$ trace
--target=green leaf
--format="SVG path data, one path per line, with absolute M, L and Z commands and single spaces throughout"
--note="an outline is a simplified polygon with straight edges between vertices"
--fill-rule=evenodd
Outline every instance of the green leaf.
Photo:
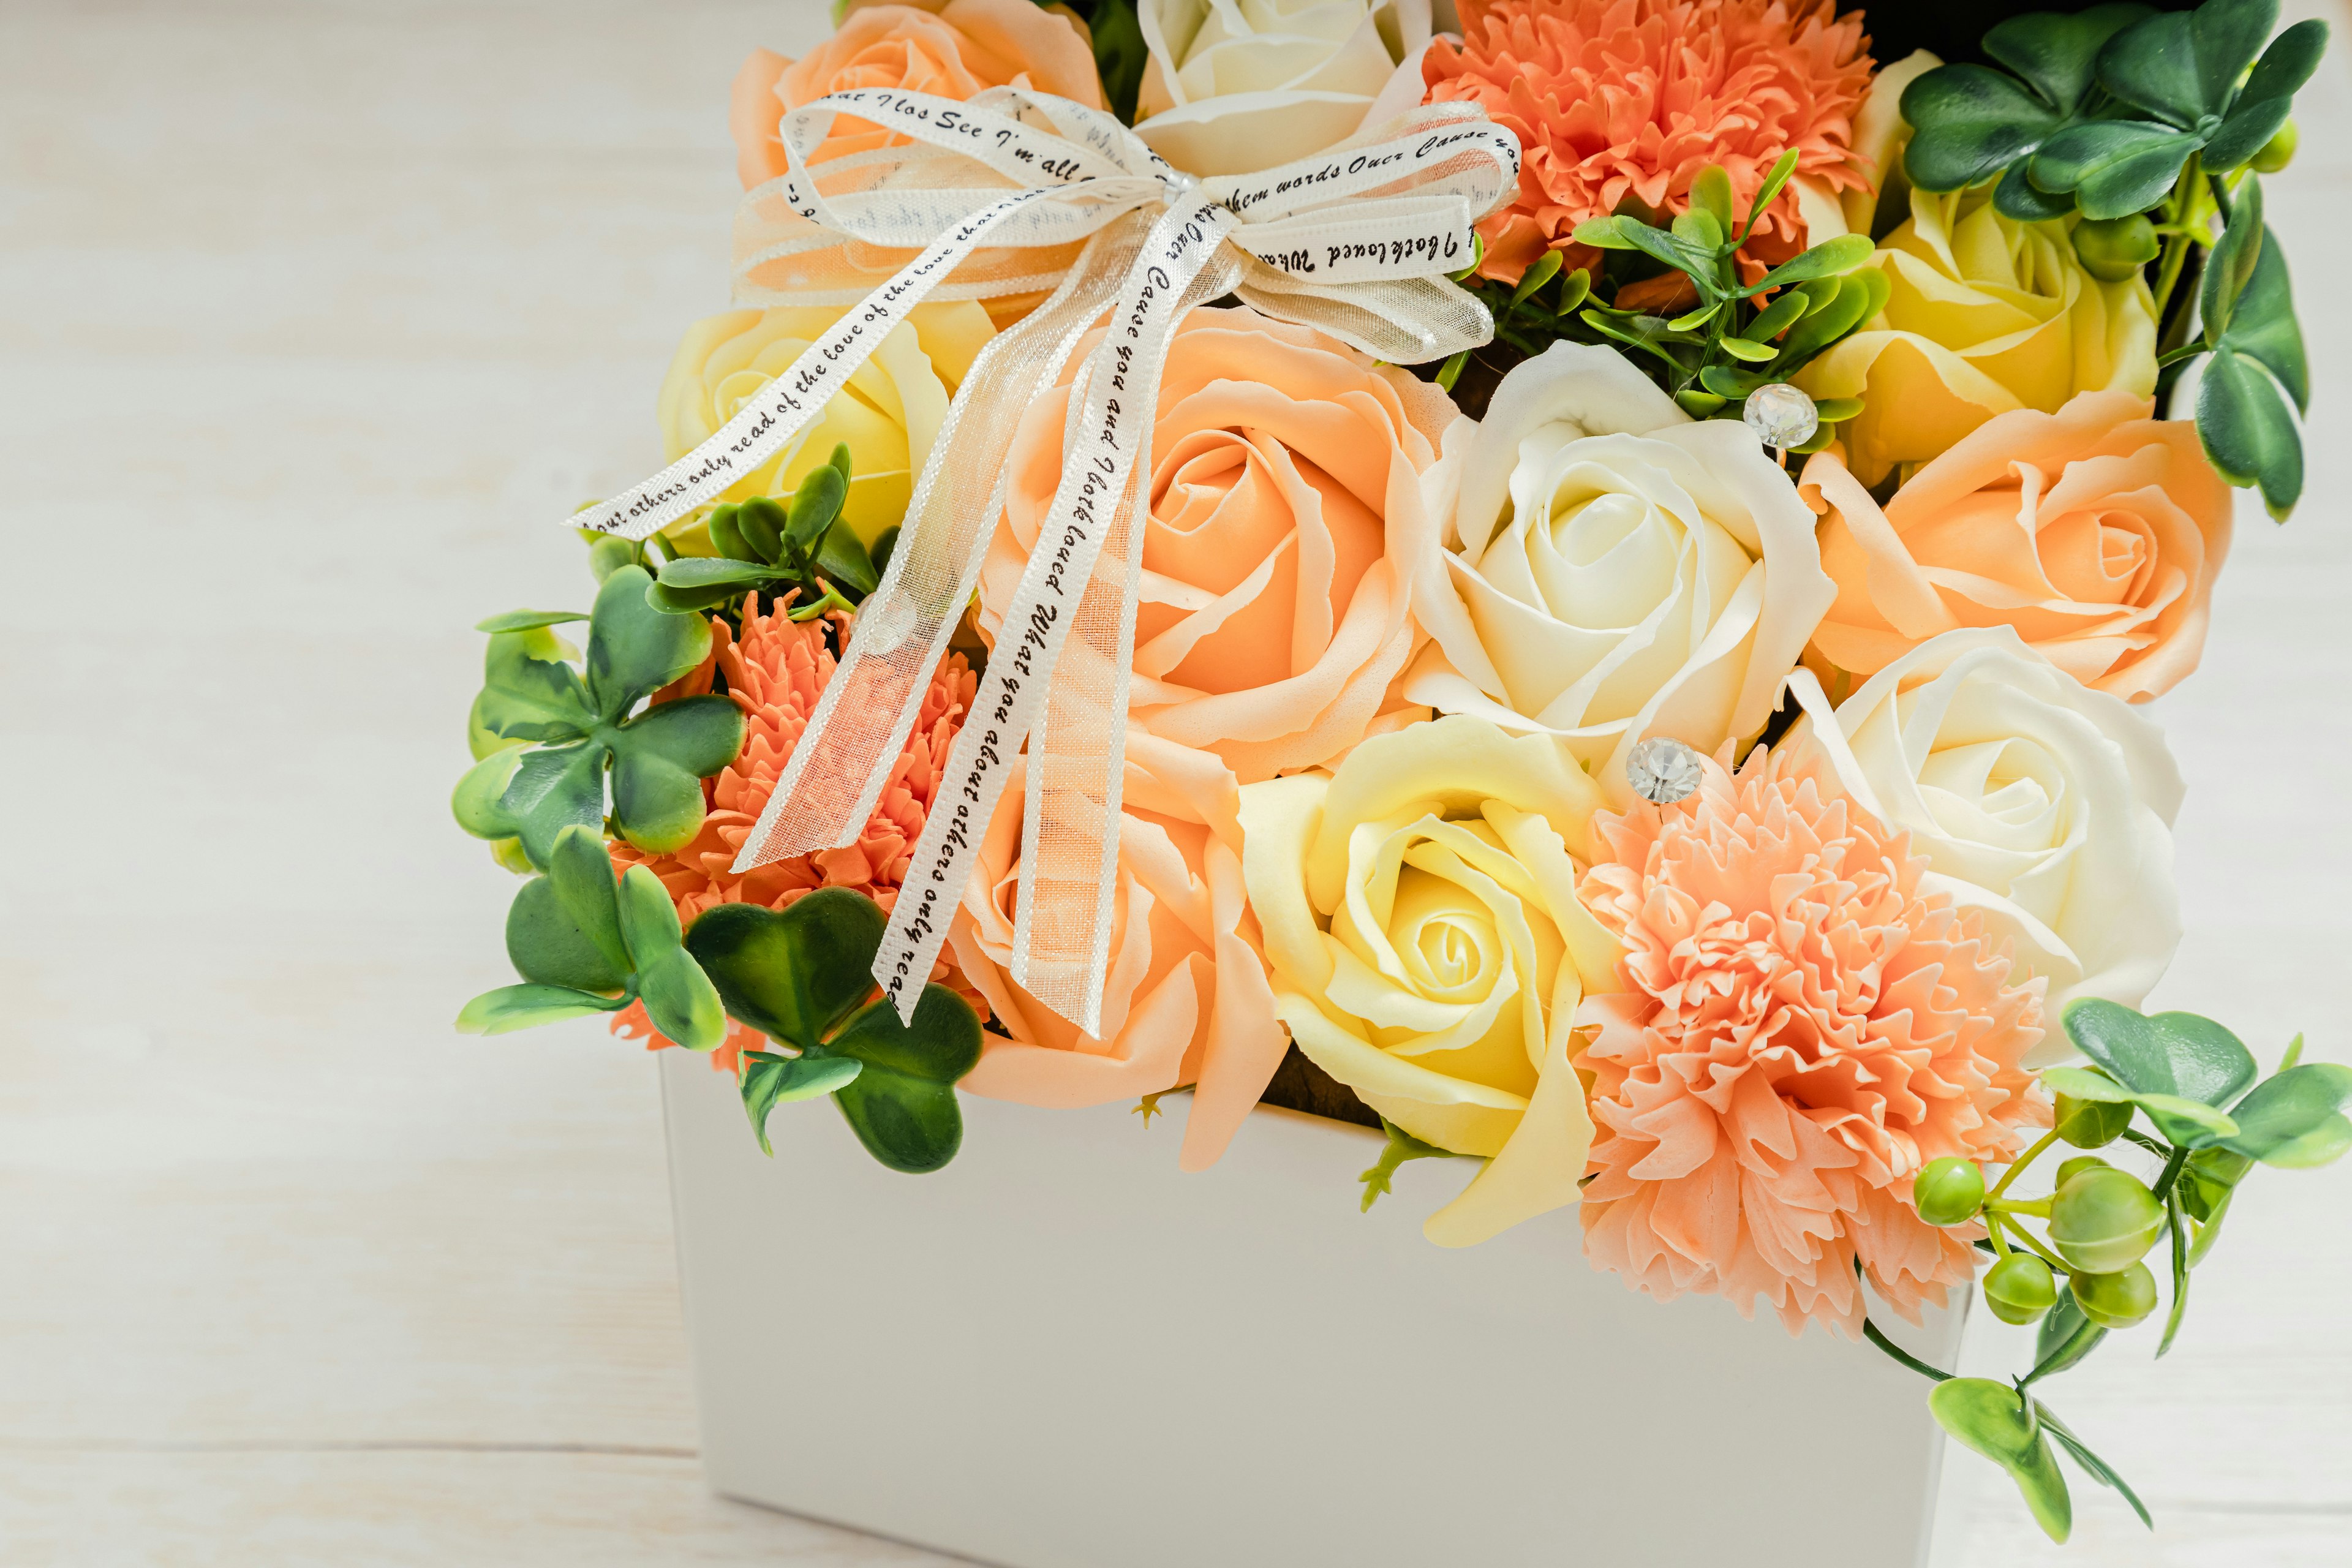
M 1760 186 L 1738 237 L 1738 244 L 1744 245 L 1765 212 L 1793 174 L 1799 161 L 1798 150 L 1790 148 L 1780 155 Z
M 2060 219 L 2075 208 L 2073 192 L 2046 193 L 2034 184 L 2031 177 L 2032 159 L 2022 159 L 2010 166 L 1996 189 L 1993 205 L 2000 214 L 2023 223 Z
M 1712 215 L 1702 208 L 1695 207 L 1673 218 L 1670 233 L 1697 252 L 1718 253 L 1726 244 L 1726 229 Z
M 2200 1265 L 2217 1240 L 2224 1219 L 2235 1196 L 2235 1189 L 2231 1188 L 2223 1194 L 2219 1203 L 2213 1205 L 2208 1216 L 2200 1225 L 2189 1256 L 2189 1264 L 2191 1269 Z
M 1526 300 L 1559 272 L 1562 257 L 1559 251 L 1547 249 L 1537 260 L 1527 268 L 1509 298 L 1509 307 L 1516 307 Z
M 2055 1304 L 2044 1317 L 2038 1331 L 2034 1367 L 2029 1377 L 2030 1382 L 2057 1375 L 2079 1363 L 2104 1340 L 2108 1331 L 2089 1321 L 2074 1297 L 2070 1288 L 2062 1288 Z
M 678 849 L 693 839 L 704 822 L 706 804 L 700 781 L 730 764 L 742 745 L 746 727 L 742 713 L 729 698 L 704 694 L 655 705 L 610 733 L 614 755 L 612 785 L 614 822 L 624 837 L 639 847 L 656 854 Z
M 836 523 L 826 532 L 817 552 L 814 569 L 835 586 L 849 588 L 860 596 L 873 593 L 878 584 L 878 571 L 852 528 L 845 521 Z
M 638 994 L 656 1029 L 677 1045 L 698 1052 L 709 1052 L 723 1043 L 728 1034 L 728 1019 L 716 990 L 698 964 L 681 948 L 673 946 L 640 966 L 637 975 Z M 645 868 L 632 868 L 632 875 Z
M 576 826 L 565 828 L 556 836 L 549 863 L 549 879 L 561 909 L 572 926 L 588 938 L 614 971 L 625 973 L 631 966 L 629 952 L 622 935 L 614 872 L 601 834 Z
M 2046 1068 L 2042 1076 L 2045 1087 L 2080 1100 L 2137 1105 L 2175 1146 L 2196 1149 L 2220 1142 L 2239 1130 L 2237 1122 L 2211 1105 L 2160 1091 L 2135 1091 L 2125 1088 L 2101 1073 L 2076 1068 Z
M 734 521 L 739 534 L 757 559 L 772 563 L 779 562 L 782 555 L 782 536 L 787 519 L 783 508 L 769 498 L 761 497 L 746 501 L 738 507 Z
M 1720 348 L 1733 358 L 1745 362 L 1758 363 L 1769 363 L 1777 357 L 1778 351 L 1769 345 L 1751 342 L 1743 338 L 1727 337 L 1720 340 Z
M 1939 66 L 1918 76 L 1903 90 L 1901 116 L 1916 129 L 1904 153 L 1905 171 L 1913 185 L 1929 192 L 1952 192 L 1982 184 L 2036 149 L 2065 122 L 2065 115 L 2013 78 L 1980 64 L 1962 63 Z
M 467 833 L 481 838 L 500 839 L 515 836 L 520 825 L 502 801 L 525 752 L 512 747 L 486 755 L 463 775 L 453 792 L 451 805 L 456 821 Z
M 2166 1209 L 2169 1237 L 2169 1261 L 2173 1297 L 2165 1329 L 2155 1357 L 2161 1360 L 2168 1352 L 2183 1321 L 2188 1300 L 2190 1263 L 2189 1247 L 2181 1191 L 2177 1184 L 2166 1195 Z
M 1705 296 L 1719 291 L 1714 275 L 1714 251 L 1696 248 L 1673 235 L 1625 216 L 1587 221 L 1577 227 L 1575 237 L 1603 248 L 1637 250 L 1692 277 Z M 1603 237 L 1587 240 L 1589 230 Z
M 499 988 L 472 998 L 461 1011 L 455 1025 L 459 1033 L 487 1035 L 506 1033 L 592 1014 L 614 1011 L 625 1004 L 618 999 L 610 999 L 560 986 L 545 984 L 520 984 Z
M 2311 18 L 2288 28 L 2272 42 L 2236 96 L 2235 105 L 2208 144 L 2204 164 L 2216 173 L 2235 169 L 2253 157 L 2288 119 L 2294 93 L 2310 79 L 2325 51 L 2328 29 L 2324 22 Z
M 499 804 L 516 825 L 515 830 L 533 865 L 546 866 L 557 836 L 567 826 L 575 825 L 602 830 L 604 816 L 604 772 L 609 752 L 604 742 L 591 739 L 562 746 L 543 747 L 523 752 Z
M 742 563 L 751 563 L 759 559 L 742 533 L 738 522 L 739 507 L 731 503 L 714 507 L 706 521 L 706 527 L 713 543 L 723 556 Z
M 2176 1095 L 2210 1106 L 2223 1105 L 2246 1088 L 2259 1070 L 2251 1054 L 2233 1034 L 2214 1021 L 2183 1011 L 2147 1016 L 2103 999 L 2086 998 L 2069 1004 L 2063 1016 L 2063 1026 L 2077 1047 L 2121 1085 L 2138 1093 Z
M 1759 282 L 1739 290 L 1744 297 L 1795 283 L 1851 272 L 1869 259 L 1876 247 L 1866 235 L 1846 234 L 1812 247 L 1768 272 Z
M 1730 233 L 1734 224 L 1734 194 L 1727 170 L 1718 165 L 1708 164 L 1694 176 L 1690 189 L 1690 196 L 1694 210 L 1703 210 L 1713 217 L 1720 232 Z
M 853 1058 L 821 1056 L 789 1057 L 754 1050 L 744 1054 L 740 1090 L 745 1108 L 757 1134 L 762 1152 L 773 1156 L 767 1127 L 768 1115 L 776 1105 L 816 1098 L 837 1090 L 858 1076 L 864 1064 Z
M 2003 21 L 1985 32 L 1981 46 L 1985 54 L 2023 79 L 2051 107 L 2070 113 L 2079 108 L 2095 79 L 2095 67 L 2101 49 L 2118 31 L 2150 14 L 2148 7 L 2132 3 L 2096 5 L 2075 15 L 2030 14 Z
M 1980 1378 L 1956 1377 L 1937 1384 L 1927 1398 L 1931 1413 L 1951 1436 L 2000 1466 L 2012 1477 L 2037 1521 L 2053 1542 L 2063 1543 L 2071 1531 L 2071 1500 L 2066 1485 L 2037 1422 L 2030 1416 L 2019 1394 L 2007 1384 Z
M 1754 373 L 1720 365 L 1708 365 L 1700 372 L 1700 384 L 1706 392 L 1729 401 L 1742 401 L 1757 387 L 1765 384 L 1768 378 Z
M 2309 1063 L 2290 1068 L 2257 1085 L 2231 1111 L 2238 1127 L 2235 1135 L 2221 1140 L 2221 1147 L 2275 1166 L 2306 1168 L 2329 1163 L 2352 1147 L 2352 1124 L 2341 1112 L 2347 1100 L 2352 1100 L 2352 1068 L 2331 1063 Z
M 2095 1480 L 2118 1492 L 2134 1510 L 2145 1527 L 2154 1530 L 2151 1514 L 2137 1495 L 2107 1463 L 2092 1452 L 2047 1406 L 2037 1405 L 2039 1426 Z
M 1873 267 L 1835 280 L 1836 295 L 1830 302 L 1809 313 L 1782 339 L 1780 366 L 1785 371 L 1793 371 L 1840 340 L 1862 327 L 1882 308 L 1889 287 L 1883 272 Z
M 616 898 L 619 931 L 633 965 L 639 971 L 681 945 L 683 933 L 676 908 L 666 888 L 646 866 L 633 866 L 621 877 Z
M 745 560 L 688 557 L 664 563 L 656 582 L 647 590 L 653 607 L 673 615 L 708 608 L 740 598 L 744 592 L 779 579 L 776 567 Z
M 485 653 L 485 682 L 471 711 L 472 723 L 505 741 L 562 742 L 583 736 L 594 723 L 587 689 L 564 656 L 571 651 L 563 640 L 543 627 L 493 633 Z
M 1765 343 L 1794 325 L 1808 313 L 1813 303 L 1810 296 L 1790 289 L 1783 292 L 1756 315 L 1740 335 L 1750 341 Z
M 2260 180 L 2248 180 L 2222 233 L 2205 260 L 2200 303 L 2200 313 L 2208 339 L 2221 342 L 2231 325 L 2238 300 L 2251 281 L 2269 236 L 2263 222 L 2263 191 Z
M 1696 388 L 1690 388 L 1674 395 L 1675 403 L 1695 418 L 1704 419 L 1726 406 L 1729 399 Z
M 2209 460 L 2228 483 L 2242 488 L 2259 485 L 2267 510 L 2274 519 L 2284 520 L 2299 499 L 2305 478 L 2301 441 L 2286 402 L 2273 381 L 2253 360 L 2225 346 L 2215 349 L 2204 368 L 2199 384 L 2196 418 L 2198 432 Z
M 779 912 L 747 904 L 722 904 L 698 916 L 685 943 L 713 982 L 728 1013 L 755 1030 L 805 1051 L 816 1047 L 875 988 L 869 971 L 887 923 L 881 910 L 871 900 L 845 889 L 821 889 Z
M 2030 175 L 2034 185 L 2046 192 L 2072 192 L 2084 216 L 2104 221 L 2151 209 L 2170 192 L 2186 161 L 2202 143 L 2202 136 L 2153 121 L 2103 120 L 2076 123 L 2052 136 L 2032 156 Z
M 587 661 L 587 686 L 596 715 L 608 723 L 618 720 L 644 698 L 693 670 L 709 654 L 712 636 L 706 617 L 666 613 L 646 602 L 653 580 L 642 568 L 631 566 L 615 571 L 600 588 L 592 616 Z
M 609 992 L 622 989 L 632 968 L 625 957 L 616 963 L 567 909 L 551 878 L 541 876 L 524 882 L 510 905 L 504 933 L 508 955 L 517 973 L 529 981 L 583 991 Z
M 2237 82 L 2270 35 L 2277 18 L 2278 0 L 2207 0 L 2193 11 L 2153 14 L 2120 32 L 2102 51 L 2096 63 L 2099 84 L 2119 100 L 2183 128 L 2222 114 L 2228 108 Z
M 636 542 L 607 535 L 595 538 L 590 545 L 589 561 L 592 575 L 601 584 L 613 572 L 625 565 L 639 563 L 642 558 L 642 549 Z
M 487 633 L 504 633 L 523 631 L 561 624 L 588 620 L 585 613 L 527 610 L 516 610 L 492 616 L 477 624 L 476 630 Z
M 2221 325 L 2215 326 L 2209 308 L 2218 301 L 2219 290 L 2209 283 L 2200 310 L 2207 312 L 2208 335 L 2228 350 L 2260 363 L 2284 386 L 2298 410 L 2308 409 L 2309 378 L 2304 342 L 2293 304 L 2291 286 L 2283 250 L 2273 232 L 2261 226 L 2259 242 L 2245 242 L 2252 256 L 2232 247 L 2231 263 L 2241 284 L 2224 307 Z M 2240 212 L 2251 205 L 2259 225 L 2261 200 L 2259 181 L 2248 179 L 2242 188 Z M 2226 230 L 2222 247 L 2231 245 Z
M 788 508 L 784 538 L 787 547 L 795 557 L 805 557 L 838 518 L 847 492 L 847 482 L 841 471 L 828 463 L 812 469 L 800 482 Z
M 962 1125 L 953 1085 L 978 1062 L 982 1046 L 977 1016 L 963 999 L 941 984 L 926 984 L 908 1023 L 902 1025 L 889 999 L 881 996 L 856 1014 L 825 1046 L 826 1054 L 858 1059 L 864 1068 L 856 1079 L 835 1091 L 835 1102 L 867 1151 L 891 1169 L 911 1173 L 932 1172 L 950 1163 L 961 1144 Z

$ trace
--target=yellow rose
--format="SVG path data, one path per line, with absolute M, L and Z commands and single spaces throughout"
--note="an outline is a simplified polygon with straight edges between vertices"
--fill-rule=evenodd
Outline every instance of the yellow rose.
M 1874 486 L 1899 465 L 1930 461 L 1992 416 L 2024 407 L 2053 414 L 2079 392 L 2116 389 L 2145 399 L 2155 391 L 2157 324 L 2152 297 L 2143 277 L 2104 284 L 2084 269 L 2072 247 L 2071 218 L 2023 224 L 1997 213 L 1987 187 L 1961 194 L 1910 193 L 1910 218 L 1885 237 L 1871 263 L 1884 268 L 1891 291 L 1883 313 L 1806 367 L 1796 383 L 1816 399 L 1861 397 L 1865 410 L 1841 428 L 1848 466 L 1865 486 Z
M 903 520 L 916 478 L 931 450 L 954 392 L 995 330 L 980 303 L 920 304 L 891 331 L 812 425 L 756 471 L 722 493 L 723 502 L 790 494 L 808 470 L 827 460 L 836 442 L 849 446 L 853 475 L 843 515 L 866 545 Z M 658 416 L 667 457 L 674 460 L 698 446 L 846 312 L 845 308 L 785 308 L 729 311 L 695 323 L 676 353 L 659 394 Z M 692 551 L 699 539 L 699 513 L 668 531 Z
M 1610 989 L 1618 947 L 1577 900 L 1578 859 L 1601 794 L 1558 742 L 1545 735 L 1511 736 L 1481 718 L 1453 715 L 1362 741 L 1331 773 L 1307 773 L 1243 786 L 1244 879 L 1273 972 L 1276 1011 L 1303 1053 L 1393 1124 L 1423 1141 L 1488 1162 L 1465 1193 L 1426 1222 L 1425 1235 L 1444 1246 L 1470 1246 L 1532 1216 L 1576 1201 L 1592 1131 L 1580 1082 L 1569 1062 L 1570 1026 L 1586 989 Z

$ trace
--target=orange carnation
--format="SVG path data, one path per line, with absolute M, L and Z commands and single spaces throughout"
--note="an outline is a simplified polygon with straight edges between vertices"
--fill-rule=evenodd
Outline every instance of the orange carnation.
M 782 603 L 763 616 L 747 595 L 740 636 L 714 616 L 712 655 L 700 668 L 656 696 L 656 702 L 709 690 L 720 673 L 729 696 L 746 715 L 746 740 L 734 763 L 704 784 L 709 812 L 698 836 L 675 854 L 649 855 L 618 841 L 610 849 L 617 868 L 642 864 L 653 870 L 675 900 L 683 923 L 719 903 L 746 902 L 780 910 L 821 887 L 845 887 L 871 897 L 886 910 L 892 905 L 937 792 L 948 753 L 975 692 L 976 679 L 961 653 L 950 653 L 937 670 L 896 767 L 858 840 L 850 846 L 772 862 L 739 875 L 731 869 L 836 666 L 821 621 L 794 624 Z M 672 1044 L 656 1033 L 638 1003 L 614 1016 L 614 1032 L 648 1039 L 648 1049 Z M 713 1065 L 732 1071 L 740 1048 L 759 1048 L 760 1037 L 736 1024 Z M 957 988 L 986 1016 L 986 1005 L 944 958 L 931 978 Z M 845 639 L 852 617 L 831 616 Z
M 1781 259 L 1804 246 L 1803 183 L 1811 181 L 1825 217 L 1836 212 L 1835 193 L 1868 184 L 1853 160 L 1852 118 L 1872 77 L 1860 16 L 1835 16 L 1832 0 L 1462 0 L 1463 45 L 1440 39 L 1423 58 L 1428 101 L 1474 100 L 1519 138 L 1525 154 L 1517 197 L 1477 226 L 1486 246 L 1482 275 L 1513 283 L 1546 248 L 1562 250 L 1564 267 L 1597 267 L 1598 254 L 1571 241 L 1574 226 L 1635 201 L 1655 215 L 1687 210 L 1693 177 L 1711 163 L 1726 167 L 1741 213 L 1785 151 L 1798 151 L 1797 182 L 1776 196 L 1749 245 L 1760 259 Z
M 1907 1318 L 1973 1278 L 1972 1232 L 1927 1226 L 1911 1204 L 1912 1178 L 1932 1158 L 2008 1159 L 2023 1126 L 2049 1120 L 2021 1058 L 2042 1037 L 2042 982 L 2011 983 L 2011 954 L 1946 894 L 1921 889 L 1928 863 L 1843 795 L 1817 749 L 1801 742 L 1752 760 L 1735 776 L 1727 743 L 1688 802 L 1594 818 L 1595 845 L 1608 852 L 1582 879 L 1579 896 L 1627 950 L 1617 969 L 1623 991 L 1588 997 L 1577 1020 L 1599 1031 L 1575 1064 L 1591 1078 L 1595 1133 L 1582 1211 L 1587 1257 L 1661 1300 L 1691 1290 L 1726 1295 L 1748 1316 L 1760 1295 L 1796 1332 L 1810 1316 L 1858 1338 L 1863 1312 L 1856 1261 L 1879 1294 Z
M 863 88 L 895 88 L 962 100 L 993 86 L 1029 86 L 1099 109 L 1105 106 L 1091 47 L 1070 17 L 1024 0 L 905 0 L 901 3 L 854 5 L 835 36 L 796 62 L 765 49 L 755 50 L 737 75 L 730 96 L 730 126 L 739 151 L 739 174 L 746 190 L 785 173 L 788 167 L 777 127 L 782 113 L 836 91 Z M 845 118 L 836 121 L 814 161 L 901 142 L 866 121 Z

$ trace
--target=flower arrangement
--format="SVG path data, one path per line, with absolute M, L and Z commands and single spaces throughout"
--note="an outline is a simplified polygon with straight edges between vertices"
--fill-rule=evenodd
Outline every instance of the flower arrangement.
M 2271 1074 L 2219 1023 L 2138 1010 L 2181 937 L 2169 866 L 2181 782 L 2147 705 L 2195 671 L 2241 487 L 2284 520 L 2301 492 L 2302 341 L 2259 181 L 2293 154 L 2292 100 L 2325 47 L 2321 23 L 2274 31 L 2276 0 L 2015 16 L 1982 36 L 1982 62 L 1875 57 L 1867 16 L 1819 0 L 1462 0 L 1456 33 L 1422 0 L 1236 6 L 1224 0 L 850 0 L 816 53 L 752 56 L 730 107 L 741 162 L 736 310 L 690 328 L 657 398 L 669 469 L 573 519 L 598 584 L 591 610 L 495 616 L 454 813 L 522 881 L 506 927 L 518 983 L 467 1003 L 458 1026 L 489 1034 L 583 1015 L 732 1074 L 762 1148 L 779 1105 L 829 1098 L 877 1161 L 909 1173 L 947 1166 L 962 1141 L 959 1092 L 1059 1108 L 1191 1095 L 1181 1166 L 1212 1165 L 1269 1098 L 1382 1128 L 1363 1208 L 1414 1158 L 1477 1163 L 1425 1234 L 1452 1247 L 1573 1206 L 1591 1264 L 1662 1300 L 1696 1291 L 1864 1340 L 1926 1376 L 1944 1428 L 2006 1469 L 2053 1538 L 2072 1517 L 2058 1453 L 2147 1513 L 2038 1389 L 2167 1302 L 2159 1357 L 2245 1177 L 2328 1163 L 2352 1147 L 2352 1069 L 2285 1056 Z M 2003 1321 L 2040 1325 L 2037 1363 L 2011 1384 L 1949 1375 L 1903 1352 L 1870 1320 L 1977 1292 Z

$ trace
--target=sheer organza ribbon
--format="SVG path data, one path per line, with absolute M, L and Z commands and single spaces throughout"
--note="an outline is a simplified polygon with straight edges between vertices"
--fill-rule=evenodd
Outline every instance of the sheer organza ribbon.
M 1059 379 L 1087 331 L 1104 324 L 1101 341 L 1074 374 L 1060 482 L 916 846 L 874 972 L 902 1014 L 910 1014 L 935 962 L 1014 758 L 1028 753 L 1013 980 L 1090 1037 L 1098 1031 L 1117 862 L 1129 677 L 1159 383 L 1172 333 L 1192 306 L 1232 293 L 1269 316 L 1318 328 L 1385 362 L 1425 363 L 1489 341 L 1486 310 L 1444 276 L 1470 263 L 1472 226 L 1516 187 L 1517 141 L 1468 104 L 1429 105 L 1312 158 L 1252 175 L 1200 179 L 1175 172 L 1111 116 L 1047 94 L 998 88 L 968 101 L 871 88 L 835 94 L 782 117 L 789 173 L 747 194 L 737 225 L 737 302 L 846 305 L 845 314 L 706 441 L 651 479 L 566 523 L 640 539 L 711 501 L 793 441 L 914 306 L 927 298 L 982 299 L 1052 289 L 1045 302 L 988 343 L 960 386 L 917 484 L 888 565 L 734 869 L 854 842 L 880 798 L 974 585 L 1004 497 L 1006 458 L 1024 413 Z M 908 140 L 811 163 L 844 117 Z

